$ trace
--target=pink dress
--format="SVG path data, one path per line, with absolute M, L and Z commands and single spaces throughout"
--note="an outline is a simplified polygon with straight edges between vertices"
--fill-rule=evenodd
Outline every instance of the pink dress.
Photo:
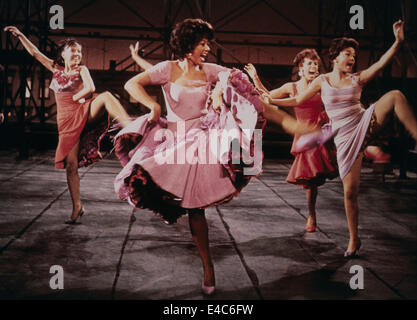
M 61 169 L 65 168 L 65 159 L 76 143 L 80 140 L 79 148 L 78 163 L 79 167 L 87 166 L 95 162 L 99 161 L 102 157 L 100 153 L 100 142 L 107 132 L 110 124 L 109 118 L 102 120 L 92 128 L 86 127 L 88 117 L 91 103 L 93 99 L 87 99 L 83 104 L 72 100 L 73 95 L 82 89 L 83 83 L 80 74 L 81 67 L 77 68 L 73 74 L 65 75 L 63 67 L 57 66 L 51 81 L 50 88 L 55 92 L 55 96 L 57 107 L 57 123 L 59 136 L 59 140 L 55 156 L 55 168 Z
M 138 118 L 120 132 L 115 139 L 115 151 L 124 167 L 115 180 L 115 190 L 121 199 L 128 201 L 137 208 L 147 208 L 161 215 L 166 221 L 173 223 L 183 214 L 187 213 L 187 209 L 203 209 L 230 200 L 240 192 L 252 176 L 260 174 L 259 170 L 253 174 L 245 175 L 241 161 L 233 157 L 230 145 L 226 144 L 226 148 L 213 148 L 213 140 L 218 139 L 222 132 L 234 132 L 237 139 L 242 138 L 242 149 L 253 153 L 255 129 L 263 129 L 262 106 L 251 84 L 239 71 L 227 69 L 214 64 L 206 63 L 202 66 L 206 76 L 206 81 L 190 81 L 186 87 L 170 81 L 172 65 L 176 62 L 166 61 L 158 64 L 147 71 L 153 85 L 162 85 L 167 109 L 167 119 L 161 117 L 158 123 L 149 124 L 145 115 Z M 212 84 L 217 81 L 221 81 L 226 106 L 219 116 L 210 107 L 208 97 Z M 253 133 L 246 141 L 246 128 Z
M 288 175 L 286 181 L 290 183 L 301 185 L 305 188 L 323 185 L 326 179 L 332 179 L 338 176 L 336 150 L 332 139 L 326 143 L 302 152 L 295 152 L 294 147 L 298 137 L 295 137 L 293 143 L 291 151 L 295 158 Z M 319 93 L 302 104 L 294 108 L 297 120 L 320 126 L 320 127 L 329 122 L 327 115 L 323 108 L 323 104 Z M 296 83 L 293 83 L 294 96 L 297 95 Z
M 375 104 L 371 105 L 366 111 L 362 106 L 360 101 L 362 88 L 358 82 L 358 75 L 352 75 L 352 86 L 344 88 L 335 88 L 331 86 L 325 76 L 321 75 L 322 84 L 321 95 L 327 114 L 331 120 L 332 130 L 339 130 L 335 136 L 334 140 L 337 150 L 337 158 L 340 176 L 342 180 L 349 172 L 358 155 L 362 148 L 374 110 Z

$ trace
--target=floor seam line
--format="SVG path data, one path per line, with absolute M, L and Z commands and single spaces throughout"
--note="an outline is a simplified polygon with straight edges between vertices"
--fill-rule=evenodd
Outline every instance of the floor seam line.
M 230 228 L 226 221 L 224 219 L 223 215 L 218 207 L 216 205 L 216 210 L 231 240 L 231 242 L 240 259 L 243 266 L 260 300 L 264 300 L 264 298 L 261 291 L 259 287 L 259 281 L 255 271 L 250 268 L 246 262 L 242 252 L 240 250 L 232 234 L 231 233 Z

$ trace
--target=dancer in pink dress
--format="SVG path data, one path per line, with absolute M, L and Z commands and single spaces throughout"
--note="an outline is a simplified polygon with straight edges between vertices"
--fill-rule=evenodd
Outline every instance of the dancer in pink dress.
M 128 201 L 137 208 L 147 208 L 162 216 L 167 223 L 173 223 L 182 215 L 188 213 L 191 232 L 202 262 L 204 272 L 202 289 L 205 294 L 212 294 L 215 289 L 215 277 L 213 263 L 210 255 L 207 223 L 203 209 L 228 201 L 238 194 L 253 176 L 260 174 L 262 161 L 261 137 L 265 119 L 281 124 L 286 131 L 293 134 L 313 131 L 312 126 L 301 124 L 284 112 L 267 103 L 259 94 L 241 71 L 205 62 L 210 49 L 209 42 L 213 37 L 213 27 L 201 19 L 186 19 L 175 27 L 171 35 L 171 46 L 179 60 L 162 62 L 150 68 L 144 60 L 135 59 L 146 71 L 130 79 L 124 86 L 131 96 L 151 110 L 149 114 L 139 117 L 117 135 L 115 139 L 115 151 L 124 167 L 115 180 L 115 190 L 120 198 Z M 167 110 L 167 118 L 161 118 L 161 106 L 149 96 L 143 87 L 161 84 Z M 222 144 L 226 135 L 238 144 Z M 137 53 L 137 49 L 131 47 L 132 57 Z M 237 154 L 233 145 L 241 149 Z
M 123 127 L 130 122 L 129 116 L 116 98 L 108 92 L 102 93 L 93 98 L 89 98 L 95 90 L 94 84 L 87 67 L 81 65 L 82 53 L 82 47 L 78 42 L 72 39 L 65 40 L 60 43 L 55 61 L 47 57 L 14 26 L 8 26 L 4 30 L 9 31 L 20 40 L 25 49 L 53 74 L 50 87 L 55 93 L 57 108 L 57 121 L 59 136 L 59 140 L 55 156 L 55 168 L 66 169 L 67 180 L 72 200 L 73 208 L 70 219 L 65 222 L 69 224 L 75 224 L 78 218 L 82 216 L 84 212 L 80 197 L 80 181 L 77 168 L 89 165 L 101 159 L 100 148 L 100 142 L 108 130 L 110 122 L 109 116 L 114 117 Z
M 332 179 L 338 176 L 336 154 L 336 150 L 333 141 L 329 141 L 325 144 L 319 145 L 304 151 L 298 151 L 294 148 L 299 137 L 295 136 L 291 151 L 295 158 L 288 175 L 286 181 L 295 184 L 300 185 L 306 189 L 306 195 L 309 213 L 306 224 L 306 232 L 315 232 L 317 225 L 316 212 L 315 208 L 318 191 L 318 187 L 325 183 L 325 179 Z M 314 49 L 305 49 L 298 53 L 294 59 L 293 65 L 298 75 L 299 80 L 296 82 L 290 82 L 277 89 L 267 93 L 273 98 L 282 98 L 290 96 L 293 97 L 307 90 L 308 86 L 319 74 L 320 58 Z M 317 94 L 299 106 L 294 107 L 297 120 L 321 127 L 329 122 L 327 115 L 324 110 L 320 94 Z M 268 91 L 261 82 L 253 65 L 249 63 L 245 69 L 251 77 L 258 88 L 263 91 Z
M 334 139 L 337 150 L 337 158 L 340 176 L 343 182 L 345 206 L 350 236 L 348 247 L 345 253 L 346 258 L 357 257 L 361 243 L 358 233 L 358 199 L 360 175 L 363 153 L 364 148 L 368 145 L 373 135 L 395 114 L 411 135 L 413 139 L 417 141 L 417 122 L 411 107 L 402 93 L 396 90 L 388 92 L 375 103 L 365 110 L 360 103 L 360 99 L 363 85 L 369 81 L 381 70 L 387 65 L 397 52 L 404 39 L 404 25 L 401 20 L 394 23 L 393 27 L 395 42 L 387 52 L 374 64 L 367 69 L 357 73 L 353 73 L 358 44 L 356 40 L 348 38 L 342 38 L 334 39 L 329 50 L 329 56 L 333 64 L 333 70 L 329 73 L 320 76 L 314 80 L 307 91 L 295 97 L 286 99 L 271 99 L 272 103 L 281 106 L 296 106 L 311 98 L 321 91 L 321 96 L 327 113 L 331 121 L 332 129 L 336 134 Z M 309 138 L 305 136 L 301 138 Z

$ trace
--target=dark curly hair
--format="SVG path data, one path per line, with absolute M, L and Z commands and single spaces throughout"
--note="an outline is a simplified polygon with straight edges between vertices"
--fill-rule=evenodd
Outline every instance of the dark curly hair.
M 323 67 L 321 59 L 316 50 L 311 48 L 308 48 L 298 52 L 293 61 L 292 79 L 294 80 L 298 80 L 299 78 L 298 71 L 300 66 L 304 63 L 304 59 L 308 58 L 312 60 L 317 60 L 318 62 L 319 69 L 320 71 Z
M 171 34 L 170 41 L 170 45 L 175 56 L 181 59 L 185 57 L 185 55 L 193 51 L 196 46 L 201 40 L 205 38 L 211 41 L 214 37 L 214 30 L 210 23 L 200 19 L 185 19 L 185 20 L 177 24 L 173 30 Z
M 350 47 L 354 48 L 356 53 L 357 53 L 359 48 L 359 44 L 355 39 L 351 38 L 341 37 L 343 38 L 337 38 L 333 39 L 330 45 L 329 52 L 329 57 L 330 61 L 332 61 L 338 56 L 340 52 L 346 48 Z
M 81 46 L 83 46 L 75 39 L 71 38 L 67 38 L 58 42 L 58 46 L 56 50 L 56 57 L 54 61 L 54 65 L 58 65 L 64 67 L 65 65 L 64 58 L 63 60 L 62 53 L 66 47 L 70 47 L 77 44 Z

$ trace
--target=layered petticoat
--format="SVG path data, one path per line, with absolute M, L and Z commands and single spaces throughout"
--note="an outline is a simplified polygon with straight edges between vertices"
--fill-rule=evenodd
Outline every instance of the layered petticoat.
M 206 112 L 199 117 L 170 123 L 162 116 L 157 123 L 148 123 L 148 114 L 138 118 L 118 133 L 115 139 L 115 151 L 124 167 L 115 179 L 115 191 L 122 200 L 127 200 L 137 208 L 147 208 L 160 215 L 169 223 L 173 223 L 189 209 L 204 209 L 230 200 L 239 193 L 252 177 L 260 174 L 262 166 L 262 130 L 265 124 L 262 114 L 263 106 L 253 86 L 241 71 L 235 69 L 220 72 L 218 77 L 223 96 L 223 105 L 219 114 L 213 110 L 211 98 L 208 98 Z

